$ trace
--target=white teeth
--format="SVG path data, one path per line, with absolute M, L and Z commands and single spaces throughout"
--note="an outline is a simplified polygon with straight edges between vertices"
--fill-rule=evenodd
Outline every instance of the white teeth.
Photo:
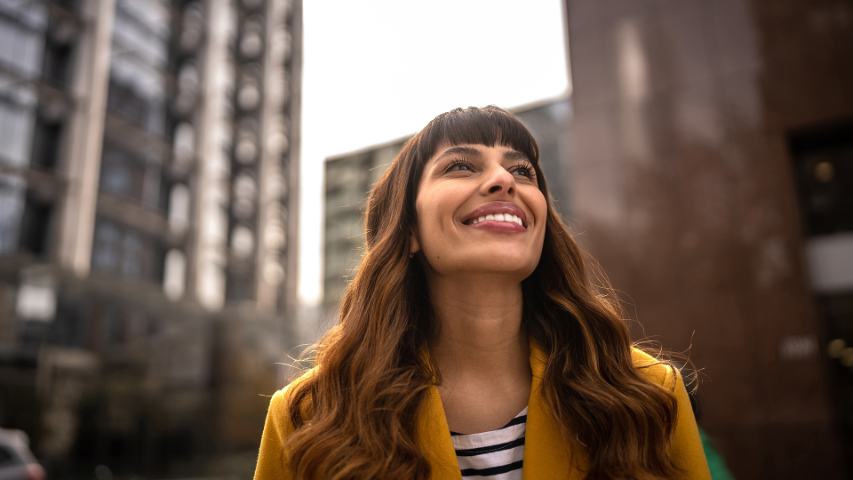
M 496 214 L 490 214 L 482 216 L 476 218 L 471 221 L 471 225 L 474 225 L 484 221 L 494 221 L 510 223 L 514 223 L 520 226 L 524 226 L 521 218 L 515 215 L 507 213 L 500 213 Z

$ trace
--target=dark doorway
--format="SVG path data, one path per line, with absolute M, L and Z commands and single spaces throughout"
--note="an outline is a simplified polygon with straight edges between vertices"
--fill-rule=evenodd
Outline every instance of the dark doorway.
M 843 456 L 848 462 L 848 471 L 853 470 L 850 463 L 853 458 L 853 118 L 794 132 L 789 137 L 797 186 L 802 222 L 807 249 L 807 255 L 817 310 L 822 326 L 822 337 L 832 397 L 834 403 Z

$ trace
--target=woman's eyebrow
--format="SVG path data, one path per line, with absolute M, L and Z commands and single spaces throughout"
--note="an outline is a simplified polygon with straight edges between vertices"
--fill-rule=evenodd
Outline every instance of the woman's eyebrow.
M 529 160 L 527 156 L 523 153 L 515 150 L 507 150 L 503 155 L 503 159 L 512 161 L 517 160 Z
M 448 148 L 441 153 L 435 160 L 439 160 L 446 156 L 453 154 L 460 154 L 474 156 L 480 156 L 481 152 L 477 148 L 466 146 L 454 146 Z

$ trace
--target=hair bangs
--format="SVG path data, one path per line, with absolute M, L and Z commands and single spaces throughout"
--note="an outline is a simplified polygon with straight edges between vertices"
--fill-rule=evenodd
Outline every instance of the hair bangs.
M 420 157 L 425 161 L 431 157 L 441 145 L 479 144 L 489 146 L 502 145 L 510 147 L 526 155 L 531 162 L 538 165 L 539 157 L 539 149 L 534 137 L 518 119 L 508 112 L 496 106 L 488 106 L 483 108 L 458 108 L 438 116 L 424 129 L 424 136 L 420 144 Z

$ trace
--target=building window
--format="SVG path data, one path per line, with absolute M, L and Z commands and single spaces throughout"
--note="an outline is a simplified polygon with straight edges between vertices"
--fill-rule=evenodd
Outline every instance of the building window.
M 141 196 L 144 178 L 144 169 L 139 161 L 133 158 L 126 152 L 106 143 L 104 147 L 101 170 L 100 185 L 101 190 L 122 197 L 138 200 Z
M 103 153 L 100 177 L 100 190 L 115 195 L 152 210 L 162 210 L 165 206 L 164 195 L 161 191 L 162 177 L 162 166 L 152 161 L 140 158 L 108 142 L 105 142 Z
M 164 256 L 164 252 L 158 241 L 129 226 L 122 225 L 105 219 L 98 218 L 93 245 L 92 264 L 92 269 L 126 278 L 151 281 L 159 284 L 162 276 Z
M 853 218 L 850 214 L 853 210 L 853 119 L 848 121 L 803 131 L 792 135 L 790 143 L 793 152 L 795 173 L 797 182 L 804 229 L 807 236 L 826 235 L 853 231 Z
M 143 272 L 143 263 L 150 259 L 145 258 L 149 252 L 144 248 L 143 241 L 139 234 L 128 229 L 123 237 L 122 254 L 122 259 L 121 272 L 124 276 L 132 278 L 140 278 Z
M 18 241 L 19 227 L 25 204 L 25 186 L 24 181 L 16 177 L 4 176 L 0 176 L 0 254 L 10 253 L 15 252 Z
M 164 135 L 166 130 L 167 109 L 166 78 L 169 69 L 168 56 L 171 20 L 171 9 L 166 2 L 151 0 L 119 0 L 116 4 L 116 13 L 113 39 L 108 106 L 108 111 L 116 113 L 148 133 L 159 136 Z
M 70 76 L 72 52 L 72 44 L 59 44 L 48 40 L 45 45 L 42 73 L 44 80 L 49 83 L 64 91 L 68 85 Z
M 105 221 L 98 221 L 95 234 L 92 260 L 94 269 L 106 271 L 115 271 L 118 263 L 119 253 L 119 245 L 120 233 L 117 227 L 113 223 Z
M 115 114 L 147 133 L 162 136 L 166 130 L 167 104 L 161 88 L 148 85 L 141 87 L 128 81 L 122 80 L 122 76 L 133 75 L 136 67 L 123 67 L 123 71 L 115 71 L 111 72 L 108 94 L 108 101 L 107 108 L 110 113 Z M 149 91 L 143 91 L 146 87 Z
M 45 6 L 38 4 L 41 2 L 26 2 L 30 5 L 22 3 L 12 12 L 3 12 L 7 15 L 0 17 L 0 62 L 5 68 L 9 68 L 30 81 L 38 75 L 42 59 L 42 29 L 46 20 Z M 5 11 L 9 8 L 5 6 L 0 8 Z
M 25 167 L 29 160 L 29 142 L 32 135 L 33 118 L 31 109 L 14 103 L 7 103 L 4 98 L 0 103 L 0 141 L 3 147 L 0 153 L 0 163 L 17 167 Z M 12 91 L 8 92 L 2 91 L 0 95 L 13 95 L 18 92 Z M 0 78 L 0 82 L 9 81 Z
M 23 216 L 23 221 L 21 222 L 20 243 L 22 250 L 35 255 L 41 256 L 45 254 L 47 250 L 47 241 L 52 209 L 50 204 L 39 199 L 31 195 L 27 195 Z
M 108 111 L 119 115 L 125 119 L 134 123 L 140 126 L 144 126 L 147 115 L 148 106 L 145 98 L 138 94 L 132 85 L 122 82 L 118 80 L 114 72 L 110 77 L 108 96 Z
M 48 169 L 53 168 L 57 163 L 60 147 L 62 124 L 59 122 L 50 122 L 40 118 L 36 122 L 33 138 L 32 161 L 32 165 Z

